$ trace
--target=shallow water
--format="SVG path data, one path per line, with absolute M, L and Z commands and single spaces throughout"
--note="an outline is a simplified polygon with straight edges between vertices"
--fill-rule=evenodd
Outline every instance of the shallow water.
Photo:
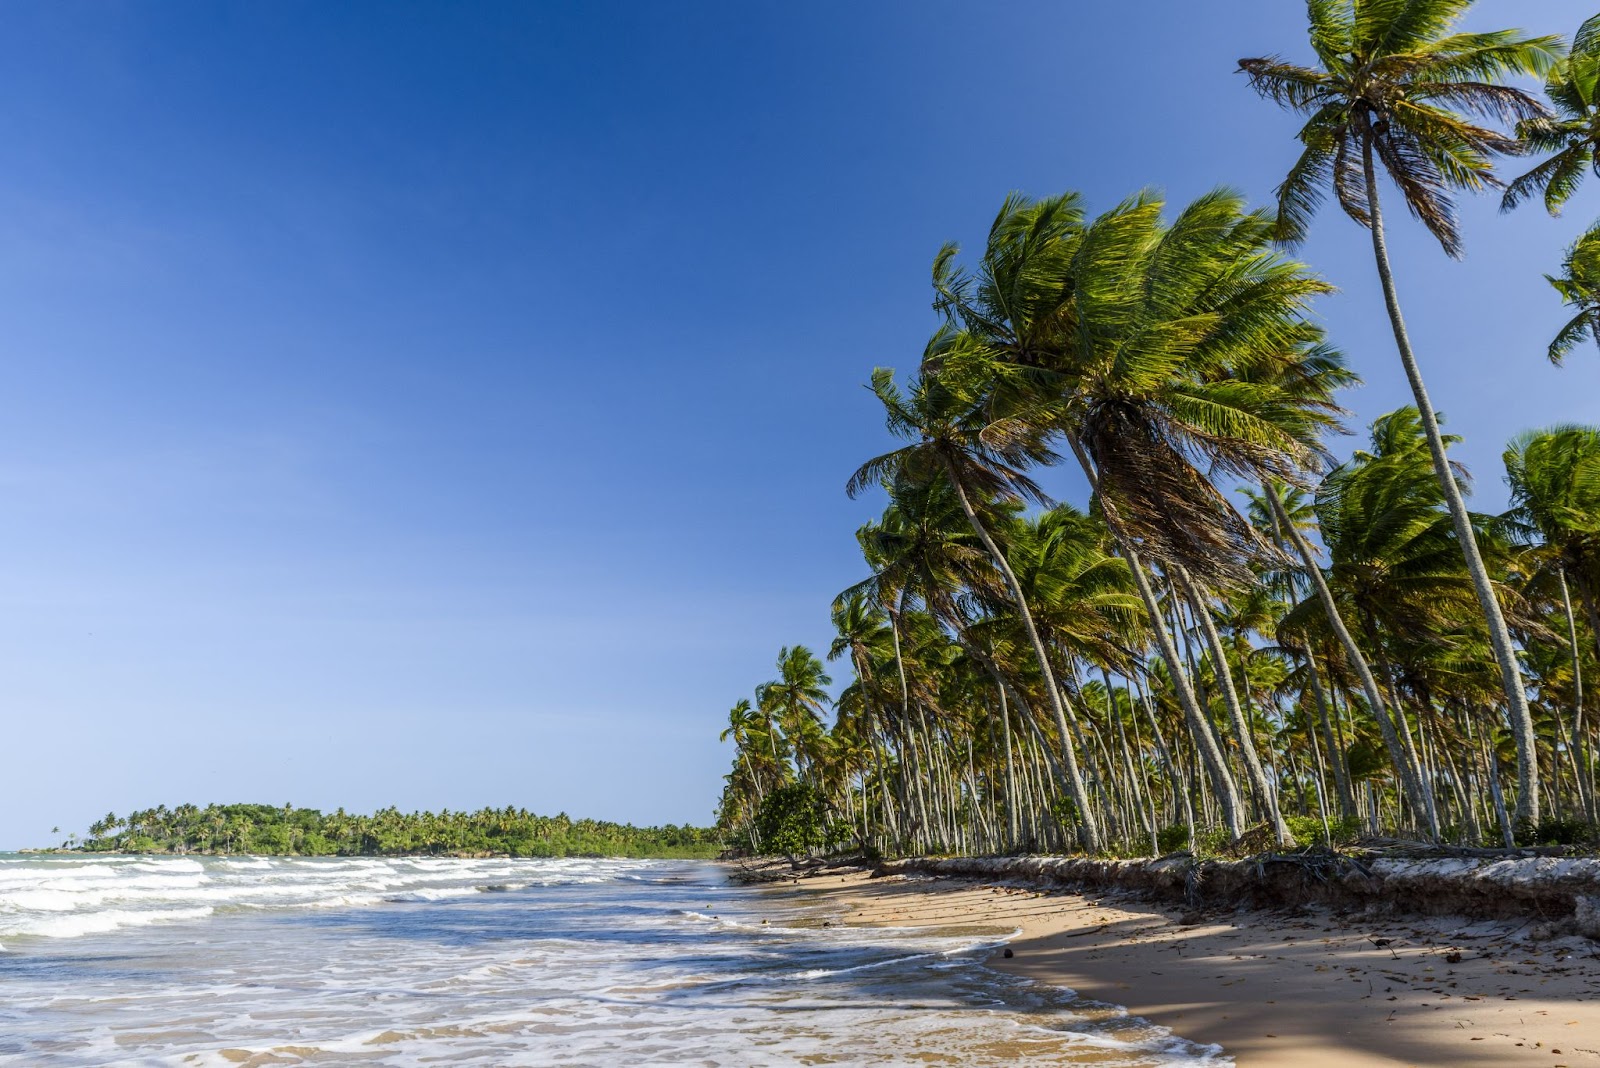
M 0 1065 L 585 1065 L 690 1064 L 711 1066 L 868 1065 L 1226 1065 L 1227 1059 L 1138 1021 L 983 967 L 981 958 L 1003 935 L 819 926 L 797 904 L 792 923 L 761 925 L 775 910 L 770 893 L 728 885 L 720 868 L 691 861 L 43 857 L 0 854 Z

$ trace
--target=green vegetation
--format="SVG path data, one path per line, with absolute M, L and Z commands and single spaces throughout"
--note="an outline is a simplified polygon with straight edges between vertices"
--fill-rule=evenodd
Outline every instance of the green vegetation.
M 764 799 L 755 815 L 753 833 L 767 851 L 794 859 L 836 842 L 836 824 L 830 819 L 826 797 L 804 782 L 793 782 L 780 787 Z
M 731 838 L 765 851 L 825 847 L 774 819 L 778 798 L 821 798 L 804 827 L 848 828 L 860 847 L 886 852 L 985 853 L 1043 850 L 1117 854 L 1344 844 L 1372 834 L 1471 845 L 1593 843 L 1599 823 L 1600 428 L 1564 425 L 1521 434 L 1504 453 L 1513 507 L 1504 516 L 1471 512 L 1469 475 L 1453 460 L 1402 315 L 1379 193 L 1404 206 L 1452 258 L 1464 249 L 1452 196 L 1500 188 L 1497 159 L 1554 152 L 1506 190 L 1505 207 L 1538 192 L 1554 212 L 1600 160 L 1600 15 L 1572 43 L 1517 31 L 1457 32 L 1471 0 L 1308 0 L 1311 65 L 1266 56 L 1239 65 L 1261 96 L 1303 117 L 1298 154 L 1269 212 L 1224 189 L 1174 209 L 1146 190 L 1095 216 L 1078 194 L 1006 200 L 975 257 L 946 245 L 932 262 L 933 302 L 940 319 L 909 381 L 882 367 L 870 379 L 896 447 L 864 463 L 845 486 L 850 496 L 882 492 L 886 509 L 855 533 L 869 574 L 835 599 L 830 656 L 852 672 L 833 702 L 822 663 L 802 646 L 782 650 L 776 678 L 733 707 L 723 737 L 737 747 L 718 817 Z M 1398 355 L 1415 402 L 1373 421 L 1366 448 L 1335 465 L 1325 441 L 1343 431 L 1339 392 L 1359 381 L 1312 307 L 1332 286 L 1289 255 L 1328 196 L 1368 233 Z M 1569 306 L 1550 359 L 1600 336 L 1600 239 L 1592 229 L 1574 243 L 1554 287 Z M 1036 480 L 1061 464 L 1080 474 L 1091 492 L 1086 511 L 1051 501 Z M 1549 102 L 1509 81 L 1541 75 Z
M 538 816 L 510 807 L 472 812 L 406 813 L 390 808 L 366 815 L 254 804 L 147 808 L 122 818 L 110 813 L 94 824 L 77 848 L 93 852 L 254 854 L 314 856 L 391 855 L 505 855 L 517 857 L 598 856 L 680 858 L 706 858 L 718 855 L 722 836 L 715 830 L 687 826 L 639 827 L 593 820 Z

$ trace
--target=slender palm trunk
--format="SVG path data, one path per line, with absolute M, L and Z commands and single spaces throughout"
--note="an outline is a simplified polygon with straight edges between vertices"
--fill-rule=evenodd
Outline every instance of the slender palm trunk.
M 1226 653 L 1202 592 L 1182 568 L 1175 568 L 1176 577 L 1188 600 L 1195 618 L 1200 623 L 1214 671 L 1241 753 L 1246 772 L 1260 807 L 1273 828 L 1279 844 L 1285 848 L 1294 846 L 1294 838 L 1280 814 L 1276 796 L 1268 781 L 1255 745 L 1252 732 L 1235 687 Z
M 1568 634 L 1574 680 L 1573 717 L 1570 734 L 1571 754 L 1574 767 L 1574 777 L 1579 803 L 1587 819 L 1596 819 L 1596 809 L 1588 790 L 1584 769 L 1587 762 L 1583 723 L 1583 683 L 1580 654 L 1573 608 L 1564 567 L 1558 567 L 1558 576 Z
M 901 734 L 906 744 L 902 750 L 903 757 L 910 756 L 911 795 L 916 804 L 916 816 L 919 822 L 915 832 L 917 838 L 924 838 L 931 828 L 926 799 L 923 788 L 922 762 L 915 743 L 910 714 L 909 690 L 899 636 L 898 619 L 900 609 L 897 604 L 896 610 L 888 612 L 902 699 Z M 919 843 L 912 842 L 913 849 Z
M 1223 817 L 1230 835 L 1236 841 L 1245 830 L 1237 788 L 1208 719 L 1201 709 L 1176 646 L 1163 626 L 1159 603 L 1138 554 L 1120 532 L 1114 522 L 1107 523 L 1127 564 L 1149 617 L 1158 650 L 1168 669 L 1174 691 L 1182 708 L 1197 750 L 1223 810 Z M 1092 490 L 1098 491 L 1098 475 L 1079 442 L 1068 439 Z
M 1356 813 L 1349 778 L 1348 769 L 1341 746 L 1337 745 L 1330 724 L 1327 702 L 1316 668 L 1314 656 L 1308 650 L 1306 656 L 1306 671 L 1314 702 L 1317 708 L 1320 728 L 1323 734 L 1323 747 L 1328 753 L 1328 762 L 1332 767 L 1336 789 L 1339 798 L 1341 817 L 1348 818 Z
M 1187 847 L 1193 850 L 1197 846 L 1195 821 L 1188 778 L 1179 762 L 1175 760 L 1157 721 L 1152 704 L 1142 685 L 1134 679 L 1141 707 L 1152 730 L 1153 738 L 1171 787 L 1174 805 L 1180 811 L 1187 833 Z
M 1435 472 L 1441 486 L 1487 626 L 1489 639 L 1500 671 L 1511 729 L 1516 742 L 1518 787 L 1516 815 L 1518 822 L 1533 824 L 1539 820 L 1539 771 L 1535 746 L 1536 738 L 1511 637 L 1479 549 L 1464 500 L 1450 468 L 1437 419 L 1424 383 L 1405 326 L 1388 255 L 1373 157 L 1372 135 L 1369 131 L 1363 138 L 1363 171 L 1370 213 L 1372 243 L 1387 310 L 1403 366 L 1421 417 Z
M 1019 839 L 1016 780 L 1009 710 L 1007 705 L 1005 688 L 1003 682 L 997 686 L 1000 705 L 1000 715 L 1003 736 L 1005 763 L 1005 803 L 1007 838 L 1007 849 L 1014 849 Z
M 1378 724 L 1393 765 L 1400 777 L 1402 787 L 1416 812 L 1427 813 L 1433 809 L 1425 800 L 1421 783 L 1402 746 L 1371 668 L 1348 628 L 1308 544 L 1291 520 L 1272 486 L 1264 486 L 1263 489 L 1276 521 L 1294 546 L 1308 578 L 1312 581 L 1329 623 L 1345 654 L 1347 661 L 1356 672 L 1365 696 Z M 1431 836 L 1438 837 L 1438 827 L 1429 827 Z
M 1086 852 L 1095 853 L 1101 849 L 1100 833 L 1071 743 L 1067 719 L 1060 692 L 1044 646 L 1018 580 L 1007 559 L 977 514 L 953 465 L 946 462 L 947 474 L 965 515 L 1006 581 L 1038 662 L 1045 689 L 1050 700 L 1060 736 L 1063 763 L 1068 777 L 1067 785 L 1079 810 L 1082 845 Z

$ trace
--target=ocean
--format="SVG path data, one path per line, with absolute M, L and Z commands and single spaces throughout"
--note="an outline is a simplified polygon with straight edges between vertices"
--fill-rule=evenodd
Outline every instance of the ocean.
M 1231 1061 L 1106 1006 L 1083 1004 L 1069 993 L 991 971 L 981 961 L 1009 932 L 848 927 L 834 922 L 806 894 L 731 886 L 719 865 L 691 862 L 590 859 L 218 858 L 0 854 L 0 1066 L 146 1065 L 599 1066 L 999 1065 L 1216 1066 Z

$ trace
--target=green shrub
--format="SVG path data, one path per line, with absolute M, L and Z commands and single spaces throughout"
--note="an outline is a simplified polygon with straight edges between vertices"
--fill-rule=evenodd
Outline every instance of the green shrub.
M 1182 824 L 1176 824 L 1160 829 L 1157 833 L 1157 842 L 1159 850 L 1164 854 L 1181 850 L 1189 845 L 1189 830 L 1187 826 Z
M 767 796 L 758 810 L 755 821 L 757 834 L 764 850 L 780 854 L 794 860 L 830 843 L 830 830 L 826 800 L 814 789 L 805 783 L 795 782 L 779 788 Z
M 1536 827 L 1530 828 L 1525 824 L 1518 826 L 1515 836 L 1517 844 L 1525 846 L 1556 846 L 1580 844 L 1593 840 L 1596 836 L 1596 828 L 1585 820 L 1547 817 L 1539 822 Z

